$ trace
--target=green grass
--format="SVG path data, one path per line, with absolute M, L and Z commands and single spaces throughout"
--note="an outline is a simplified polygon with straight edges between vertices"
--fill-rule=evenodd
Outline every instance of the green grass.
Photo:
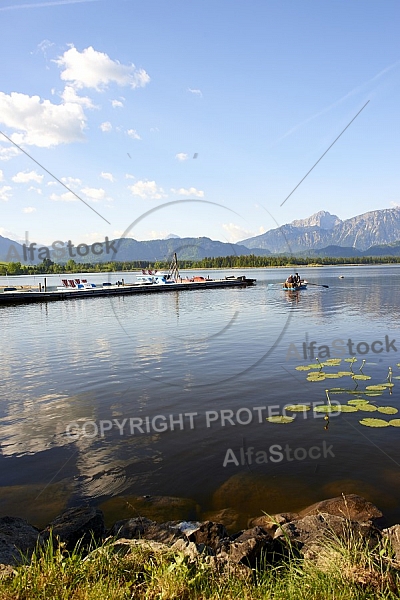
M 277 600 L 342 600 L 391 599 L 399 597 L 400 572 L 396 570 L 389 547 L 381 547 L 376 551 L 368 549 L 365 543 L 349 535 L 345 542 L 333 538 L 327 541 L 311 561 L 292 557 L 275 567 L 261 563 L 258 569 L 252 570 L 232 565 L 229 569 L 216 565 L 213 557 L 202 557 L 192 562 L 180 552 L 174 552 L 170 549 L 153 549 L 148 543 L 139 544 L 135 542 L 123 545 L 109 540 L 99 547 L 85 553 L 78 550 L 68 553 L 62 548 L 55 548 L 51 542 L 36 551 L 30 561 L 15 568 L 11 574 L 0 579 L 0 600 L 29 600 L 42 599 L 55 600 L 134 599 L 138 600 L 173 599 L 185 600 L 198 599 L 216 600 L 220 598 L 252 600 L 266 599 Z

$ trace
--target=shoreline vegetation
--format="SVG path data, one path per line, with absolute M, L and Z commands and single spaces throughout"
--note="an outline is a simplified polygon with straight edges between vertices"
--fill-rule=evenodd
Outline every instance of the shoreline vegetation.
M 179 269 L 230 269 L 297 267 L 350 266 L 364 266 L 394 264 L 400 264 L 400 256 L 323 257 L 266 256 L 246 255 L 208 258 L 196 260 L 178 260 Z M 0 262 L 0 276 L 49 274 L 86 273 L 96 273 L 130 271 L 141 269 L 162 270 L 168 270 L 170 261 L 116 261 L 89 263 L 76 262 L 72 259 L 63 264 L 55 263 L 49 259 L 44 259 L 41 264 L 33 265 L 28 265 L 17 262 Z
M 230 535 L 222 523 L 210 521 L 199 522 L 173 521 L 158 523 L 142 516 L 118 521 L 107 531 L 101 510 L 86 506 L 68 509 L 40 531 L 19 517 L 0 517 L 0 600 L 73 600 L 154 600 L 158 599 L 201 600 L 233 599 L 256 600 L 367 600 L 371 599 L 391 600 L 400 596 L 400 524 L 385 529 L 384 517 L 377 507 L 360 496 L 350 494 L 316 503 L 297 513 L 265 514 L 249 523 L 250 528 Z

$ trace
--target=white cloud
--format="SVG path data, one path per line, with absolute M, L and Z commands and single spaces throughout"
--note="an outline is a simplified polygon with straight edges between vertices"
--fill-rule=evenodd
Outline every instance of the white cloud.
M 188 90 L 187 91 L 195 95 L 197 95 L 201 97 L 204 95 L 202 94 L 201 90 L 197 89 L 188 88 Z
M 19 132 L 10 136 L 15 143 L 31 145 L 39 147 L 50 147 L 65 143 L 75 142 L 84 140 L 83 132 L 86 126 L 86 118 L 81 104 L 74 102 L 67 102 L 59 105 L 53 104 L 48 100 L 41 100 L 39 96 L 31 96 L 13 91 L 10 95 L 0 92 L 0 122 L 7 126 Z
M 47 49 L 48 49 L 55 45 L 55 44 L 46 39 L 45 39 L 37 45 L 37 51 L 40 52 L 38 51 L 42 52 L 45 57 L 47 57 Z
M 100 124 L 100 127 L 101 131 L 106 132 L 110 132 L 112 130 L 112 126 L 110 122 L 107 121 Z
M 143 87 L 151 80 L 145 70 L 136 68 L 134 64 L 128 65 L 122 65 L 117 61 L 113 61 L 107 54 L 96 51 L 93 47 L 89 47 L 80 52 L 76 48 L 72 46 L 59 58 L 54 61 L 62 69 L 61 76 L 61 80 L 71 82 L 76 89 L 89 88 L 95 89 L 99 91 L 106 88 L 109 84 L 113 82 L 121 86 L 129 86 L 133 89 L 139 87 Z
M 184 153 L 179 153 L 175 155 L 175 158 L 180 161 L 184 161 L 188 159 L 188 154 Z
M 204 196 L 204 191 L 203 191 L 192 187 L 187 189 L 185 188 L 181 188 L 177 189 L 171 188 L 171 191 L 176 194 L 180 195 L 189 196 L 193 196 L 201 198 L 205 197 Z
M 133 139 L 141 140 L 141 138 L 139 134 L 133 129 L 129 129 L 128 131 L 127 129 L 127 134 Z
M 147 240 L 166 239 L 166 238 L 168 235 L 168 231 L 160 231 L 152 230 L 148 232 L 145 239 Z
M 65 192 L 67 193 L 59 194 L 51 194 L 50 199 L 50 200 L 54 201 L 69 202 L 73 202 L 78 200 L 76 196 L 70 192 Z
M 128 188 L 134 196 L 138 196 L 144 199 L 159 199 L 167 197 L 162 187 L 157 186 L 155 181 L 140 180 L 136 183 Z
M 101 172 L 101 175 L 100 175 L 102 178 L 111 182 L 114 182 L 114 178 L 112 174 L 107 172 Z
M 36 212 L 36 208 L 32 207 L 25 207 L 24 209 L 23 207 L 23 212 L 27 214 L 31 213 Z
M 33 191 L 40 195 L 42 194 L 42 189 L 34 186 L 30 186 L 28 189 L 28 191 Z
M 81 190 L 83 194 L 87 195 L 86 196 L 94 201 L 98 201 L 104 199 L 105 195 L 105 190 L 104 190 L 100 188 L 90 188 L 86 187 Z
M 9 145 L 11 146 L 6 147 L 0 146 L 0 160 L 6 161 L 9 160 L 19 154 L 20 152 L 16 147 Z
M 26 183 L 31 181 L 35 181 L 37 183 L 42 183 L 43 179 L 44 176 L 38 174 L 34 171 L 29 171 L 31 172 L 25 171 L 27 172 L 20 172 L 16 174 L 16 175 L 12 177 L 12 181 L 16 183 Z
M 128 179 L 136 179 L 136 177 L 130 174 L 125 174 L 125 178 Z
M 228 233 L 229 237 L 228 236 L 229 241 L 235 243 L 240 240 L 252 237 L 256 234 L 245 229 L 233 223 L 223 224 L 222 226 L 224 230 Z
M 122 102 L 118 100 L 112 100 L 111 103 L 113 108 L 122 108 L 124 106 Z
M 64 184 L 71 188 L 74 187 L 78 187 L 82 185 L 82 181 L 78 178 L 66 177 L 62 177 L 61 180 Z
M 0 172 L 0 181 L 3 181 L 4 177 L 3 175 L 3 171 L 1 169 Z
M 95 106 L 90 98 L 78 95 L 73 87 L 67 85 L 64 89 L 61 96 L 65 104 L 66 103 L 71 103 L 81 105 L 87 108 L 95 108 Z
M 9 186 L 4 186 L 0 187 L 0 200 L 4 201 L 8 201 L 11 196 L 11 195 L 9 192 L 13 189 Z

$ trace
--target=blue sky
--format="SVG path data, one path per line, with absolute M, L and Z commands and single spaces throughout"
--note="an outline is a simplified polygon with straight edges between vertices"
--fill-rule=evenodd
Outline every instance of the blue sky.
M 399 204 L 400 55 L 398 39 L 399 0 L 372 1 L 302 0 L 203 0 L 199 1 L 131 0 L 0 0 L 1 39 L 0 88 L 0 130 L 81 198 L 84 204 L 25 154 L 0 135 L 0 234 L 10 237 L 45 243 L 69 239 L 78 244 L 125 235 L 141 240 L 162 238 L 172 233 L 235 242 L 324 209 L 344 219 L 375 209 L 391 208 Z M 368 100 L 368 105 L 282 207 L 282 202 Z

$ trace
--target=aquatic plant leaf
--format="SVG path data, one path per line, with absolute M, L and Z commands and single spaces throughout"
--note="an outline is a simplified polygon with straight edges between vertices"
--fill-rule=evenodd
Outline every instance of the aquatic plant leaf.
M 324 366 L 337 366 L 341 364 L 341 359 L 329 359 L 321 363 Z
M 400 376 L 394 376 L 393 379 L 400 380 Z
M 341 377 L 341 376 L 335 373 L 325 373 L 325 378 L 336 379 Z
M 396 427 L 400 427 L 400 419 L 393 419 L 389 421 L 389 425 Z
M 362 403 L 364 404 L 358 404 L 357 406 L 358 410 L 368 412 L 373 412 L 377 411 L 377 407 L 371 404 L 367 403 Z
M 356 374 L 358 375 L 353 375 L 353 379 L 358 380 L 370 380 L 371 378 L 371 376 L 364 375 L 360 375 Z
M 355 374 L 351 371 L 339 371 L 338 374 L 340 376 L 352 376 Z
M 383 395 L 383 391 L 376 392 L 368 391 L 370 392 L 367 391 L 363 392 L 363 394 L 368 397 L 376 397 L 381 396 Z
M 284 423 L 282 424 L 290 423 L 294 421 L 295 417 L 286 416 L 282 415 L 276 415 L 278 416 L 274 416 L 268 417 L 267 416 L 266 421 L 273 423 Z
M 327 413 L 336 412 L 340 412 L 340 410 L 338 407 L 338 405 L 333 406 L 329 405 L 320 405 L 314 407 L 314 412 Z
M 360 425 L 361 424 L 368 427 L 377 427 L 375 428 L 381 427 L 385 427 L 389 426 L 389 422 L 382 419 L 372 418 L 365 418 L 360 421 Z
M 325 376 L 324 375 L 321 377 L 307 377 L 307 381 L 315 382 L 316 381 L 321 381 L 325 380 Z
M 300 371 L 307 371 L 311 369 L 311 366 L 307 365 L 300 365 L 294 368 L 297 370 Z
M 346 392 L 349 393 L 349 392 L 350 391 L 345 388 L 330 388 L 328 391 L 333 394 L 346 393 Z
M 384 414 L 396 414 L 398 413 L 398 409 L 394 407 L 386 406 L 384 407 L 377 407 L 377 411 Z
M 326 375 L 325 374 L 324 372 L 320 370 L 321 371 L 310 371 L 308 374 L 309 377 L 316 376 Z
M 339 404 L 336 408 L 341 412 L 346 413 L 358 412 L 358 406 L 340 405 Z
M 321 368 L 321 364 L 319 363 L 314 363 L 309 365 L 310 369 L 319 369 Z
M 394 384 L 392 383 L 386 383 L 382 384 L 383 387 L 388 388 L 393 388 L 394 386 Z
M 310 405 L 300 404 L 294 404 L 296 405 L 291 405 L 285 406 L 285 410 L 287 411 L 296 412 L 303 412 L 307 411 L 311 409 Z
M 375 391 L 384 391 L 386 387 L 384 384 L 381 384 L 377 385 L 372 385 L 366 386 L 366 390 Z
M 358 399 L 353 399 L 349 400 L 347 404 L 350 405 L 355 405 L 355 406 L 363 404 L 369 404 L 369 400 L 368 400 L 361 398 L 356 398 Z
M 357 362 L 357 358 L 355 357 L 350 357 L 352 358 L 347 358 L 343 360 L 346 362 L 352 363 Z

